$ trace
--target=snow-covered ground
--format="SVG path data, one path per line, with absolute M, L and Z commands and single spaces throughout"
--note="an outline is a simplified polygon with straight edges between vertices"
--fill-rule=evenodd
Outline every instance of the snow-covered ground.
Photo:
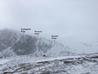
M 98 54 L 89 54 L 87 55 L 72 56 L 54 57 L 43 57 L 37 58 L 29 56 L 24 56 L 12 58 L 0 59 L 0 74 L 3 74 L 5 72 L 12 72 L 12 74 L 97 74 L 98 72 Z

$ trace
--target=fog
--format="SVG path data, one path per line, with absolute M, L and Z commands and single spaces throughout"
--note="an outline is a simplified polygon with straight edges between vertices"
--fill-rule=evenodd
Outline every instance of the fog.
M 74 45 L 74 43 L 78 41 L 81 42 L 86 42 L 90 43 L 98 41 L 98 21 L 98 0 L 0 0 L 0 29 L 9 28 L 13 29 L 20 30 L 21 27 L 30 27 L 34 30 L 42 30 L 43 32 L 43 36 L 49 37 L 51 34 L 55 34 L 59 35 L 59 39 L 57 39 L 63 43 L 70 42 L 68 43 Z

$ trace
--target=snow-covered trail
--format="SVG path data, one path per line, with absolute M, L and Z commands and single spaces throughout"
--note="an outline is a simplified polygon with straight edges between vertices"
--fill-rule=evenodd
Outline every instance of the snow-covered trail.
M 0 64 L 2 64 L 2 65 L 9 62 L 15 62 L 19 63 L 17 62 L 26 63 L 31 63 L 29 62 L 34 63 L 39 62 L 52 61 L 56 60 L 69 59 L 74 58 L 75 59 L 81 57 L 86 57 L 84 56 L 70 56 L 56 57 L 37 57 L 39 58 L 35 57 L 30 57 L 26 56 L 28 57 L 24 56 L 26 57 L 23 56 L 22 57 L 18 57 L 10 58 L 0 59 Z

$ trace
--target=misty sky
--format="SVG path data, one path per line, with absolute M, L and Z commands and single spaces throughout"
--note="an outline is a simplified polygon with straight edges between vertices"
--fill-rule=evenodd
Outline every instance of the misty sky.
M 18 30 L 22 27 L 30 27 L 35 30 L 42 30 L 44 35 L 58 34 L 60 36 L 60 40 L 62 40 L 62 42 L 64 38 L 65 42 L 67 40 L 72 40 L 89 41 L 98 41 L 98 22 L 98 0 L 0 0 L 0 29 L 7 28 L 13 28 Z

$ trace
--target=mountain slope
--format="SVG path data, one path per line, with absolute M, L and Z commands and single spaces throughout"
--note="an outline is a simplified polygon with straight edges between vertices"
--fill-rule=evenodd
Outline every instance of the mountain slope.
M 66 51 L 67 49 L 61 44 L 57 42 L 54 42 L 50 40 L 43 38 L 39 38 L 35 36 L 32 36 L 27 34 L 23 34 L 19 32 L 11 30 L 5 29 L 6 30 L 1 30 L 0 33 L 0 50 L 1 54 L 0 52 L 0 57 L 4 57 L 2 56 L 7 57 L 8 55 L 8 57 L 12 55 L 14 56 L 18 55 L 16 56 L 25 55 L 30 55 L 39 57 L 42 56 L 46 57 L 50 56 L 54 56 L 54 53 L 55 54 L 56 54 L 55 56 L 59 56 L 61 55 L 61 56 L 65 55 L 69 55 L 68 53 L 70 52 Z M 7 55 L 5 54 L 8 49 L 9 53 Z M 64 51 L 64 54 L 61 53 Z

